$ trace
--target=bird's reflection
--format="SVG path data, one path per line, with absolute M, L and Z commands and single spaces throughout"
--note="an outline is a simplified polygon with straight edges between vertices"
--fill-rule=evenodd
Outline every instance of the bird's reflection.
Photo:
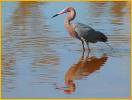
M 84 52 L 81 57 L 77 63 L 72 65 L 71 66 L 67 71 L 65 74 L 64 81 L 64 82 L 66 86 L 67 87 L 59 87 L 58 85 L 56 89 L 64 91 L 64 93 L 69 94 L 73 93 L 76 89 L 76 87 L 77 87 L 75 82 L 73 81 L 76 80 L 80 80 L 87 76 L 88 76 L 93 73 L 97 70 L 100 70 L 101 66 L 103 66 L 106 62 L 108 58 L 107 54 L 103 54 L 100 58 L 98 58 L 94 56 L 89 57 L 89 56 L 88 54 L 85 58 L 84 54 Z

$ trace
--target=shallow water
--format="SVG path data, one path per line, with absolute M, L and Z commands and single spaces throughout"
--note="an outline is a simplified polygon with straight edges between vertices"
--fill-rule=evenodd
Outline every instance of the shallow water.
M 63 2 L 57 3 L 53 2 L 49 3 L 31 2 L 3 2 L 2 5 L 2 97 L 5 98 L 129 98 L 130 94 L 130 16 L 130 11 L 129 2 L 74 2 Z M 86 52 L 83 54 L 81 42 L 75 39 L 71 38 L 67 32 L 64 28 L 63 23 L 65 15 L 59 16 L 53 19 L 50 18 L 58 11 L 68 6 L 72 6 L 76 9 L 77 13 L 76 19 L 73 22 L 73 23 L 78 21 L 87 24 L 91 26 L 97 30 L 101 31 L 108 36 L 109 43 L 113 49 L 112 51 L 106 44 L 102 43 L 90 44 L 91 51 L 88 57 Z

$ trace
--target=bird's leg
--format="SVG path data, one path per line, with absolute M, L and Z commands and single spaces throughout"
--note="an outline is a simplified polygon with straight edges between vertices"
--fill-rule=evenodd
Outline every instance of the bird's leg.
M 85 51 L 84 42 L 85 41 L 81 40 L 83 47 L 83 53 Z
M 84 51 L 83 51 L 81 59 L 82 58 L 83 60 L 84 56 Z
M 90 43 L 86 42 L 88 50 L 89 53 L 90 51 L 89 44 Z
M 79 61 L 85 60 L 84 59 L 84 55 L 85 51 L 83 51 L 82 54 L 81 59 Z
M 91 50 L 88 50 L 87 59 L 89 57 L 90 51 Z
M 88 56 L 89 58 L 90 50 L 91 52 L 89 45 L 89 44 L 90 43 L 86 42 L 88 50 L 87 58 Z

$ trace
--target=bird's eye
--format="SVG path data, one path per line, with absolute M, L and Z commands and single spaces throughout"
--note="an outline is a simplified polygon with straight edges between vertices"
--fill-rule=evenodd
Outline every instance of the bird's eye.
M 70 12 L 70 9 L 67 9 L 67 12 Z
M 70 10 L 71 9 L 67 8 L 66 7 L 65 12 L 70 12 Z

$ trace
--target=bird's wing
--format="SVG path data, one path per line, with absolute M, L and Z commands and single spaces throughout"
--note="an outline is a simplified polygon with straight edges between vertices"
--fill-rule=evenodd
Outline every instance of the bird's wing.
M 94 43 L 98 41 L 106 42 L 107 40 L 107 38 L 102 32 L 96 31 L 92 28 L 89 26 L 82 23 L 76 23 L 74 27 L 76 32 L 77 32 L 77 36 L 82 39 L 82 37 L 85 41 Z
M 94 29 L 91 27 L 82 23 L 75 23 L 75 30 L 78 34 L 78 36 L 83 37 L 87 37 L 88 33 L 89 35 L 94 32 Z

